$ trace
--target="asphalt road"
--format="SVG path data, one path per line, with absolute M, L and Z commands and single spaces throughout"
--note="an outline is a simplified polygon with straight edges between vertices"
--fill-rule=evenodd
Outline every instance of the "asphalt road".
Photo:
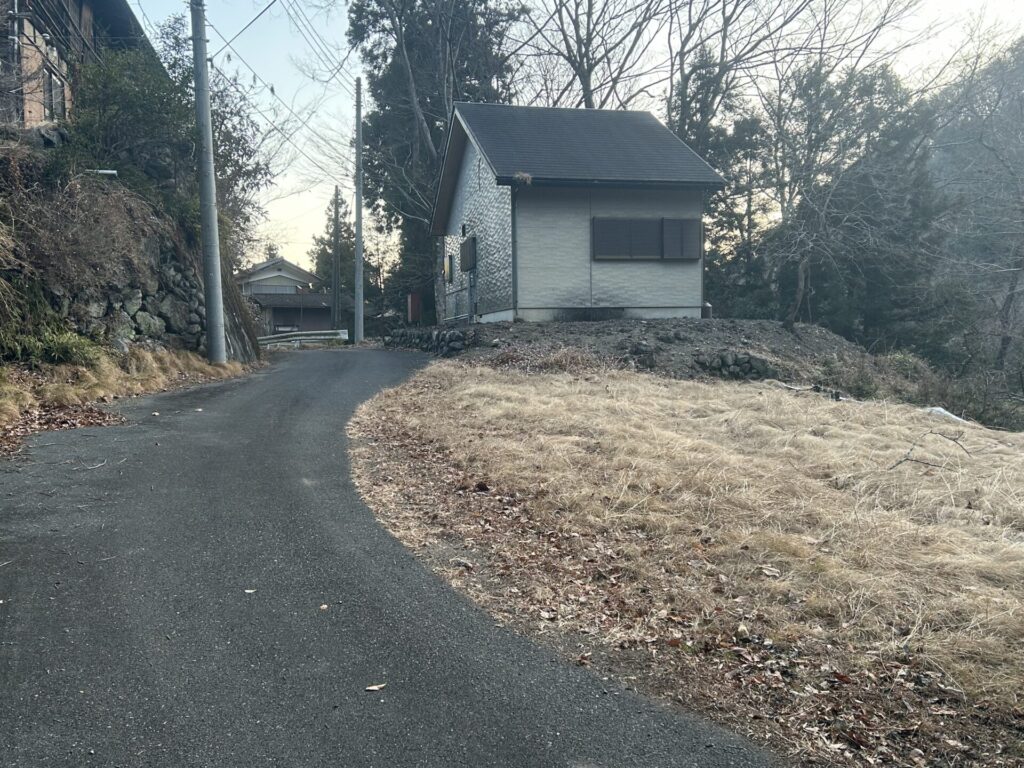
M 270 766 L 501 766 L 548 767 L 762 766 L 769 758 L 723 730 L 632 694 L 505 631 L 425 569 L 377 524 L 350 482 L 344 426 L 354 407 L 383 387 L 396 384 L 426 360 L 418 355 L 375 351 L 296 352 L 247 379 L 134 401 L 124 408 L 131 425 L 40 435 L 21 458 L 0 462 L 0 765 L 211 768 Z M 379 693 L 364 689 L 385 682 Z

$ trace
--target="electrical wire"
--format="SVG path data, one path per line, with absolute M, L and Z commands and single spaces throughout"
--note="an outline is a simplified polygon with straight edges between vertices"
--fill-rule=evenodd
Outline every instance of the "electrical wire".
M 303 128 L 308 128 L 312 135 L 325 144 L 329 145 L 333 143 L 317 132 L 309 123 L 310 118 L 303 118 L 278 94 L 272 85 L 268 83 L 259 74 L 237 50 L 232 44 L 228 43 L 224 46 L 232 51 L 242 65 L 246 67 L 256 79 L 260 83 L 283 105 L 294 118 L 300 121 L 300 125 L 292 134 Z M 355 164 L 348 158 L 339 158 L 345 170 L 352 172 Z M 223 40 L 227 40 L 223 35 L 211 22 L 207 21 L 208 26 Z M 223 74 L 223 70 L 217 70 Z
M 224 49 L 228 47 L 243 34 L 265 14 L 279 1 L 277 0 L 271 0 L 265 7 L 236 34 L 221 47 L 218 51 L 213 54 L 211 58 L 213 58 L 220 54 Z
M 284 7 L 289 17 L 315 56 L 328 72 L 327 80 L 336 80 L 353 97 L 352 87 L 354 84 L 351 77 L 344 69 L 347 57 L 341 60 L 337 59 L 331 50 L 329 45 L 300 6 L 287 0 Z
M 288 135 L 277 125 L 273 118 L 268 116 L 260 107 L 253 103 L 249 96 L 234 80 L 215 65 L 211 64 L 212 68 L 222 75 L 231 87 L 241 96 L 243 100 L 289 143 L 292 147 L 330 180 L 341 186 L 350 186 L 353 182 L 339 180 L 310 155 L 297 143 L 291 137 L 295 134 Z

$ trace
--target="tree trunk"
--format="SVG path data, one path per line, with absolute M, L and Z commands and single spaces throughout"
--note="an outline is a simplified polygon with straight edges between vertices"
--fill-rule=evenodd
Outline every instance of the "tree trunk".
M 784 321 L 784 327 L 788 330 L 793 331 L 801 307 L 805 299 L 806 292 L 807 278 L 809 270 L 809 260 L 805 257 L 800 260 L 797 270 L 797 284 L 793 302 Z
M 1000 342 L 994 365 L 995 369 L 1001 371 L 1005 369 L 1006 359 L 1013 341 L 1012 326 L 1013 312 L 1018 294 L 1021 274 L 1024 270 L 1024 253 L 1018 257 L 1018 264 L 1012 275 L 1007 289 L 1007 293 L 1001 305 L 999 313 L 1000 333 Z

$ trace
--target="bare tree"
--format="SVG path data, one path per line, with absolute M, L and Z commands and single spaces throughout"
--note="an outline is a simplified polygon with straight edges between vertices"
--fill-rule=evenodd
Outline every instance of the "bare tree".
M 520 55 L 534 62 L 545 101 L 550 104 L 580 106 L 588 108 L 626 107 L 647 91 L 653 82 L 663 79 L 664 64 L 653 51 L 669 21 L 670 0 L 539 0 L 527 16 Z

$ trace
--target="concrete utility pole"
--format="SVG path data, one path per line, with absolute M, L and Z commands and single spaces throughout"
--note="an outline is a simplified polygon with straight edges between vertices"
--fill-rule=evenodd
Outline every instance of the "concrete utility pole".
M 340 188 L 336 185 L 333 201 L 332 257 L 332 328 L 336 330 L 341 327 L 340 298 L 341 292 L 341 264 L 340 211 Z
M 207 352 L 210 362 L 218 364 L 227 362 L 225 339 L 218 222 L 208 64 L 205 13 L 203 0 L 190 0 L 197 123 L 201 142 L 199 173 L 204 284 L 205 293 Z
M 361 89 L 361 78 L 356 78 L 356 119 L 355 142 L 356 165 L 355 172 L 355 306 L 354 342 L 358 343 L 364 340 L 364 301 L 363 268 L 362 201 L 363 194 L 362 181 L 362 137 L 361 116 L 362 112 Z

